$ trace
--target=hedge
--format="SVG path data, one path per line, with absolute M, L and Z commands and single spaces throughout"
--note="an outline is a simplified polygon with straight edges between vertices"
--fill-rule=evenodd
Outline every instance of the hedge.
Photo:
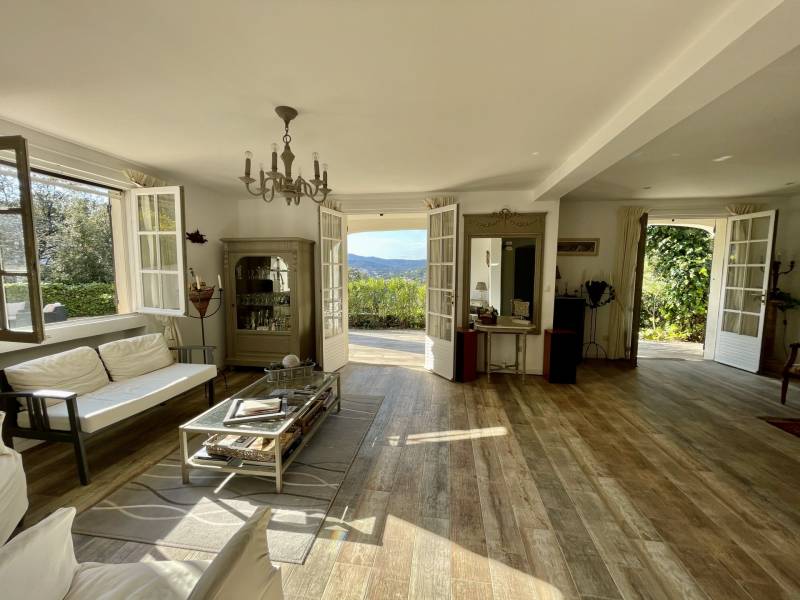
M 399 277 L 386 279 L 378 278 L 364 278 L 348 281 L 349 307 L 349 324 L 350 328 L 375 329 L 397 328 L 422 329 L 425 323 L 425 301 L 426 287 L 424 283 Z
M 41 283 L 42 300 L 44 305 L 59 302 L 66 307 L 69 317 L 101 316 L 116 313 L 115 294 L 115 285 L 111 283 L 66 284 L 60 283 Z M 23 284 L 10 284 L 5 286 L 6 302 L 19 302 L 28 300 L 27 287 Z

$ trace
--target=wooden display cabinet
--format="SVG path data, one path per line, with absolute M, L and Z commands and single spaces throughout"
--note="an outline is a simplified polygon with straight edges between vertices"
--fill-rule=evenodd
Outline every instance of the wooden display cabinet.
M 288 354 L 295 354 L 302 360 L 316 357 L 314 274 L 314 241 L 297 238 L 223 238 L 226 300 L 226 362 L 230 365 L 261 367 L 280 360 Z

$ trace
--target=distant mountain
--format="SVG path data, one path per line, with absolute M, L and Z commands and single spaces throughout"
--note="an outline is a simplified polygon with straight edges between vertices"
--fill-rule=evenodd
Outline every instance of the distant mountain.
M 427 262 L 425 259 L 387 259 L 375 257 L 366 257 L 353 254 L 348 254 L 348 259 L 350 271 L 357 271 L 363 274 L 364 276 L 382 278 L 403 277 L 420 281 L 424 281 Z

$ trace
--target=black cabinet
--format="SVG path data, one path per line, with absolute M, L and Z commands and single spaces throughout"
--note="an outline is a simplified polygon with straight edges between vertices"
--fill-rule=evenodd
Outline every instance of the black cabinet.
M 585 320 L 585 302 L 583 298 L 564 296 L 557 296 L 555 299 L 553 329 L 574 331 L 577 335 L 571 340 L 576 364 L 582 361 Z

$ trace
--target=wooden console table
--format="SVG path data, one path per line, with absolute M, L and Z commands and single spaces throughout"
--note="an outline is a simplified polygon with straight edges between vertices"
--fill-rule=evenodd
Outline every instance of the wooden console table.
M 534 333 L 536 328 L 531 324 L 526 325 L 524 324 L 514 323 L 510 317 L 504 317 L 500 316 L 496 325 L 486 325 L 479 322 L 475 322 L 474 329 L 485 334 L 484 343 L 485 366 L 488 380 L 492 372 L 492 367 L 496 367 L 495 371 L 503 369 L 504 365 L 493 364 L 491 361 L 491 352 L 492 344 L 491 339 L 493 335 L 515 335 L 515 360 L 514 367 L 516 374 L 520 374 L 520 363 L 519 359 L 520 347 L 520 336 L 522 339 L 522 368 L 521 373 L 524 382 L 526 371 L 527 336 Z

